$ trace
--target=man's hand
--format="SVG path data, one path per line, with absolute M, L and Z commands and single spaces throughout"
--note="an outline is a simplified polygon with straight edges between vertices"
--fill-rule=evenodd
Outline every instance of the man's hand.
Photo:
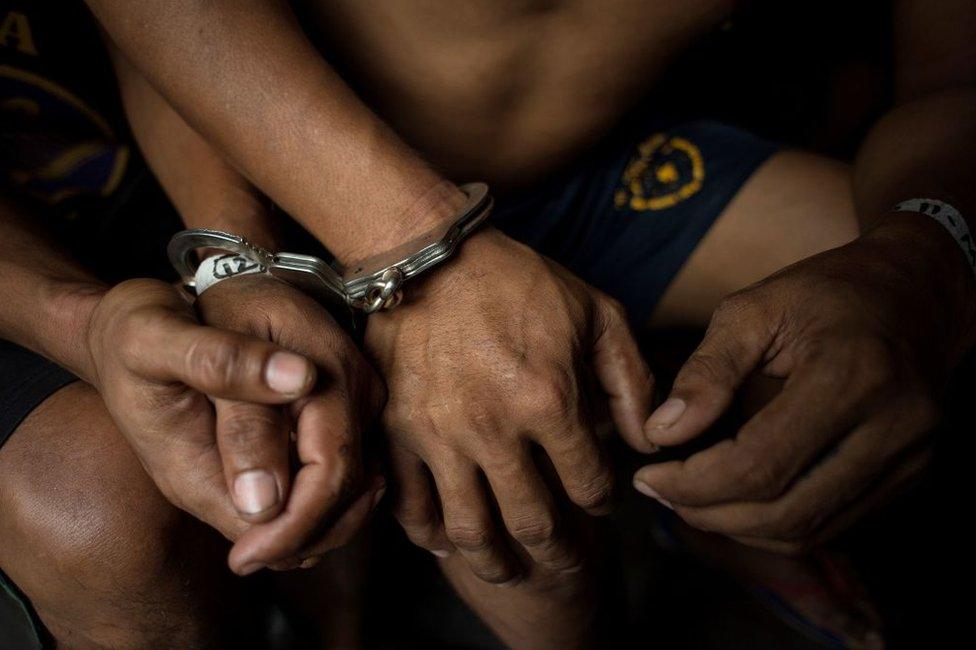
M 398 487 L 397 515 L 412 541 L 442 557 L 457 549 L 480 578 L 495 583 L 510 583 L 522 574 L 507 539 L 513 536 L 532 560 L 551 570 L 577 570 L 580 559 L 560 528 L 558 497 L 550 491 L 536 451 L 545 452 L 570 500 L 591 513 L 604 513 L 610 504 L 612 475 L 594 431 L 594 414 L 606 399 L 617 427 L 636 446 L 647 449 L 640 427 L 650 408 L 653 382 L 628 328 L 624 314 L 616 304 L 548 260 L 492 229 L 469 239 L 458 258 L 413 287 L 410 300 L 393 311 L 372 316 L 367 329 L 367 350 L 376 360 L 389 386 L 390 400 L 383 417 Z M 507 531 L 498 529 L 493 522 L 496 505 Z M 593 394 L 593 374 L 603 394 Z
M 283 566 L 304 562 L 306 566 L 326 552 L 346 543 L 361 527 L 386 488 L 380 476 L 363 477 L 362 440 L 364 430 L 379 417 L 385 400 L 385 390 L 377 375 L 348 336 L 321 305 L 293 287 L 267 276 L 252 275 L 221 282 L 208 289 L 197 301 L 201 316 L 206 324 L 264 339 L 304 356 L 317 366 L 319 382 L 306 396 L 282 409 L 257 402 L 215 398 L 217 442 L 229 491 L 234 496 L 241 482 L 249 489 L 234 501 L 238 511 L 248 522 L 263 523 L 241 537 L 231 555 L 232 564 L 252 568 L 260 558 L 294 558 Z M 289 460 L 291 448 L 289 434 L 293 429 L 299 470 L 292 476 Z M 261 495 L 278 498 L 264 500 Z
M 649 440 L 658 445 L 677 445 L 698 436 L 728 408 L 737 390 L 752 372 L 786 379 L 781 391 L 731 438 L 683 460 L 649 465 L 636 472 L 634 487 L 670 506 L 691 525 L 774 550 L 797 552 L 836 533 L 868 508 L 916 478 L 930 460 L 929 435 L 938 422 L 937 400 L 947 376 L 965 346 L 960 334 L 971 328 L 973 311 L 953 308 L 935 278 L 917 271 L 926 255 L 921 234 L 943 238 L 945 260 L 958 263 L 959 277 L 973 285 L 959 253 L 937 225 L 918 215 L 890 216 L 889 223 L 847 245 L 800 262 L 727 299 L 715 313 L 704 340 L 678 373 L 671 395 L 644 425 Z M 906 229 L 922 229 L 913 238 Z
M 104 295 L 90 317 L 88 341 L 95 384 L 118 426 L 158 487 L 171 502 L 209 524 L 235 541 L 251 529 L 232 552 L 231 567 L 243 573 L 262 564 L 287 560 L 295 542 L 286 538 L 290 534 L 303 541 L 295 526 L 254 527 L 238 515 L 225 482 L 220 446 L 215 437 L 215 411 L 207 396 L 265 404 L 288 404 L 306 400 L 316 385 L 316 367 L 310 361 L 265 340 L 198 325 L 190 308 L 170 285 L 152 280 L 133 280 L 120 284 Z M 274 486 L 283 502 L 288 483 Z M 290 492 L 299 492 L 297 481 Z

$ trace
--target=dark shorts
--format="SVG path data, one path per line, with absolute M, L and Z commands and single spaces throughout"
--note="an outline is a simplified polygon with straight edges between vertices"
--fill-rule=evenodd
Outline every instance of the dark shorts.
M 0 447 L 30 412 L 49 396 L 66 385 L 76 380 L 74 375 L 40 356 L 4 340 L 0 340 Z
M 666 289 L 709 229 L 745 182 L 780 146 L 734 127 L 710 121 L 699 121 L 676 125 L 631 127 L 613 135 L 568 173 L 523 196 L 501 200 L 492 219 L 503 231 L 564 265 L 582 279 L 622 302 L 634 324 L 645 324 Z

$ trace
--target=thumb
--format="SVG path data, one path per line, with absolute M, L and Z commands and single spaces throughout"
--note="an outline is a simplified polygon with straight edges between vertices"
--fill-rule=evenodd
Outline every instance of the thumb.
M 654 451 L 654 447 L 642 433 L 642 424 L 649 414 L 653 398 L 654 379 L 640 352 L 629 326 L 623 308 L 615 302 L 603 296 L 599 303 L 594 332 L 593 357 L 594 369 L 598 380 L 607 397 L 611 416 L 617 429 L 626 442 L 634 448 L 645 453 Z
M 236 509 L 243 519 L 251 523 L 263 523 L 275 517 L 287 499 L 290 481 L 289 452 L 290 424 L 282 407 L 278 407 L 239 401 L 218 399 L 214 404 L 216 415 L 216 438 L 229 493 Z
M 178 381 L 212 397 L 268 404 L 288 403 L 307 394 L 315 383 L 316 372 L 313 364 L 305 358 L 266 341 L 242 334 L 199 325 L 189 320 L 173 316 L 161 321 L 140 339 L 140 349 L 130 356 L 132 369 L 151 378 L 164 381 Z
M 684 364 L 677 375 L 670 395 L 654 412 L 644 425 L 644 433 L 653 445 L 676 445 L 689 441 L 702 433 L 724 413 L 731 403 L 735 391 L 760 362 L 769 346 L 768 328 L 760 317 L 752 317 L 749 309 L 740 307 L 737 299 L 725 302 L 716 310 L 702 342 Z

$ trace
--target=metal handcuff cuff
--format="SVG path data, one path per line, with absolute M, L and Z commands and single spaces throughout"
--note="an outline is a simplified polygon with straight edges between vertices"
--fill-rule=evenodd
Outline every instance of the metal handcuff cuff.
M 268 251 L 249 242 L 243 237 L 221 231 L 205 229 L 190 229 L 177 233 L 171 240 L 168 247 L 169 259 L 187 289 L 195 293 L 196 249 L 211 248 L 242 256 L 257 264 L 273 276 L 299 289 L 324 303 L 339 302 L 367 314 L 394 307 L 402 300 L 402 283 L 450 257 L 461 241 L 489 216 L 493 202 L 485 183 L 470 183 L 460 187 L 468 199 L 454 220 L 382 254 L 351 264 L 349 268 L 334 267 L 318 257 L 293 253 Z

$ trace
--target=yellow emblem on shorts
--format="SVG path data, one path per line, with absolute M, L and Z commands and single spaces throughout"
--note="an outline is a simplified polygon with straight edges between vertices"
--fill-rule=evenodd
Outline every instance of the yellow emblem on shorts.
M 628 207 L 634 211 L 659 210 L 668 208 L 693 195 L 701 189 L 705 176 L 703 160 L 700 150 L 685 138 L 658 133 L 639 144 L 636 154 L 628 164 L 623 173 L 620 187 L 614 192 L 614 204 L 619 210 Z

